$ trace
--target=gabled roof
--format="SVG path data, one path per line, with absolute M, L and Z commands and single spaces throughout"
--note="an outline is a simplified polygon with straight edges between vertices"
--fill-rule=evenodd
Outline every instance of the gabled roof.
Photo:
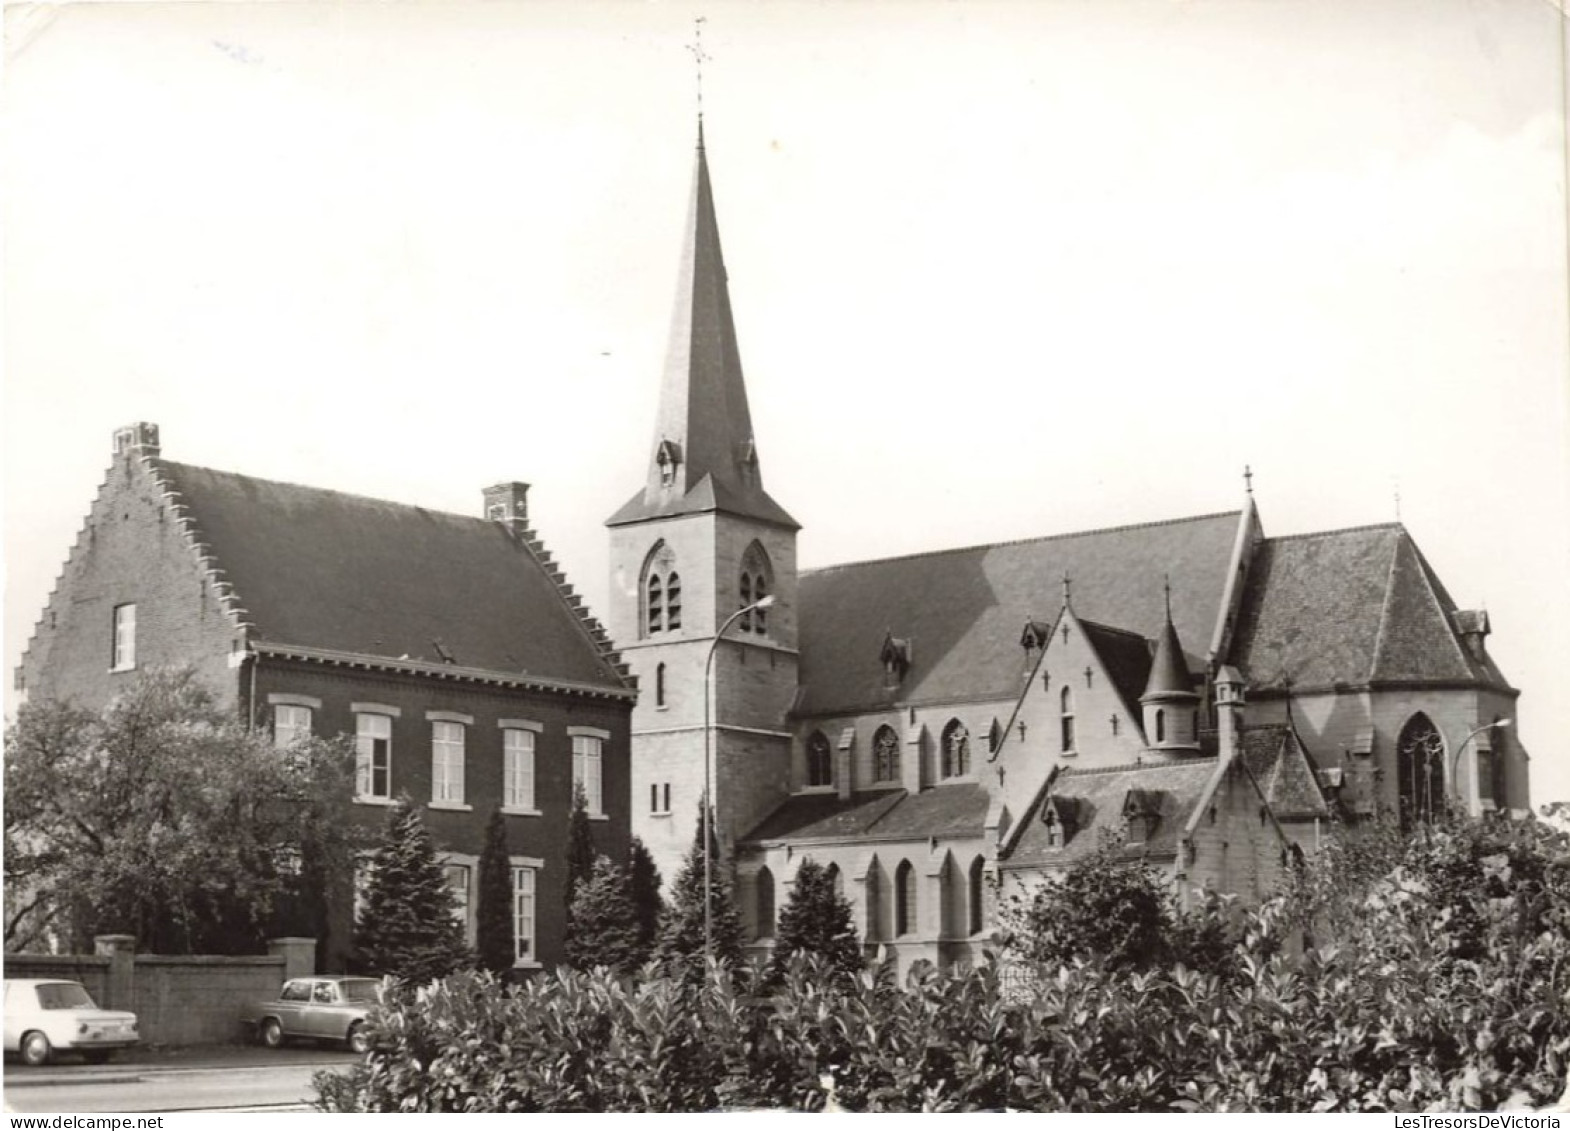
M 1504 688 L 1509 686 L 1492 661 L 1476 661 L 1454 630 L 1456 607 L 1405 529 L 1397 523 L 1338 531 L 1267 539 L 1259 546 L 1246 584 L 1230 661 L 1242 670 L 1251 691 L 1320 688 L 1382 682 L 1476 682 Z
M 700 126 L 690 209 L 657 421 L 646 486 L 606 522 L 613 526 L 675 515 L 721 511 L 795 529 L 800 526 L 764 491 L 742 369 L 712 191 Z
M 1279 821 L 1330 816 L 1318 785 L 1316 767 L 1302 746 L 1294 729 L 1287 725 L 1276 724 L 1245 729 L 1242 734 L 1242 756 L 1246 766 L 1259 786 L 1271 810 Z
M 1100 659 L 1126 708 L 1136 721 L 1140 718 L 1140 696 L 1146 686 L 1153 661 L 1149 642 L 1143 635 L 1081 619 L 1079 623 L 1087 640 Z
M 248 616 L 253 642 L 476 669 L 625 691 L 629 685 L 608 647 L 596 643 L 600 630 L 550 567 L 541 547 L 500 523 L 338 492 L 149 458 L 144 461 L 193 528 L 193 538 L 206 545 Z
M 742 840 L 746 842 L 833 840 L 860 837 L 885 840 L 982 837 L 988 795 L 980 785 L 968 782 L 938 786 L 913 794 L 901 789 L 857 793 L 847 800 L 832 794 L 797 795 L 789 798 Z
M 1067 864 L 1095 852 L 1102 842 L 1103 832 L 1122 837 L 1126 804 L 1133 798 L 1137 803 L 1157 807 L 1155 827 L 1145 841 L 1126 846 L 1127 857 L 1167 857 L 1176 853 L 1185 824 L 1219 765 L 1215 759 L 1177 761 L 1089 770 L 1070 769 L 1060 772 L 1043 798 L 1026 812 L 1005 862 L 1007 867 Z M 1077 829 L 1062 847 L 1050 846 L 1041 807 L 1054 796 L 1073 802 Z
M 1153 638 L 1165 619 L 1160 577 L 1170 572 L 1175 589 L 1186 597 L 1172 612 L 1184 640 L 1208 642 L 1218 614 L 1240 513 L 1228 513 L 842 565 L 802 573 L 799 594 L 802 699 L 798 709 L 804 715 L 846 713 L 904 702 L 1015 699 L 1024 663 L 1019 626 L 1028 619 L 1050 621 L 1061 606 L 1061 581 L 1066 574 L 1072 579 L 1072 607 L 1077 615 Z M 897 689 L 886 688 L 876 656 L 888 632 L 912 642 L 914 664 Z M 1206 657 L 1194 656 L 1190 666 L 1202 666 Z

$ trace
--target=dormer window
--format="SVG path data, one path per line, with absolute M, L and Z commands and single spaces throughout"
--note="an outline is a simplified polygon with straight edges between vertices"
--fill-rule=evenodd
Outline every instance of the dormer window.
M 911 664 L 911 642 L 907 639 L 895 638 L 887 634 L 879 656 L 885 671 L 885 686 L 891 689 L 897 687 L 906 675 Z
M 671 440 L 662 440 L 657 448 L 656 461 L 659 471 L 660 482 L 662 487 L 670 487 L 675 483 L 677 468 L 681 460 L 680 446 Z
M 1126 843 L 1131 846 L 1141 846 L 1147 843 L 1154 834 L 1160 815 L 1160 796 L 1158 791 L 1132 789 L 1126 794 L 1122 812 L 1126 835 Z
M 1042 819 L 1046 829 L 1048 847 L 1057 848 L 1064 847 L 1076 832 L 1076 807 L 1072 799 L 1058 796 L 1050 796 L 1043 806 Z

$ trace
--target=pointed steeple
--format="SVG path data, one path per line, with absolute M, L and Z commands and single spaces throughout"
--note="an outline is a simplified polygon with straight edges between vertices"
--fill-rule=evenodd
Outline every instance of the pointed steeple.
M 799 525 L 764 492 L 734 323 L 700 116 L 694 178 L 660 403 L 645 489 L 608 521 L 611 526 L 657 516 L 718 510 L 799 529 Z
M 1194 690 L 1191 676 L 1178 635 L 1172 621 L 1170 584 L 1165 584 L 1166 613 L 1164 625 L 1157 640 L 1145 691 L 1141 698 L 1147 744 L 1154 749 L 1190 753 L 1199 749 L 1198 695 Z

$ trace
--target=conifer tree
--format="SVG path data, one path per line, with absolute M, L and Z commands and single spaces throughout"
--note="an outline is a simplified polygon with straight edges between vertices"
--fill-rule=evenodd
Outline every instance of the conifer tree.
M 583 971 L 604 965 L 622 973 L 630 973 L 642 965 L 647 952 L 639 945 L 639 923 L 631 896 L 628 872 L 602 854 L 596 860 L 589 878 L 579 884 L 571 909 L 572 929 L 566 938 L 565 957 L 568 964 Z
M 512 879 L 504 816 L 498 807 L 493 812 L 487 828 L 485 845 L 479 863 L 477 921 L 477 959 L 480 967 L 500 975 L 511 969 L 516 957 L 515 948 Z
M 706 970 L 705 959 L 704 823 L 701 806 L 693 843 L 674 882 L 671 901 L 661 927 L 657 956 L 666 973 L 694 983 L 703 982 Z M 721 858 L 710 820 L 711 881 L 707 893 L 710 914 L 713 958 L 734 970 L 740 970 L 743 960 L 741 923 L 734 902 L 726 864 Z
M 573 805 L 569 820 L 564 897 L 568 918 L 568 934 L 572 931 L 571 910 L 578 885 L 591 877 L 597 854 L 594 845 L 587 810 L 587 797 L 581 784 L 575 786 Z
M 779 977 L 794 954 L 809 953 L 819 955 L 833 972 L 854 975 L 863 968 L 863 956 L 853 923 L 852 910 L 848 901 L 835 890 L 832 873 L 809 858 L 802 863 L 789 897 L 781 913 L 771 967 L 771 977 Z
M 447 975 L 470 961 L 461 928 L 454 915 L 454 900 L 428 833 L 406 795 L 389 813 L 381 844 L 372 861 L 364 904 L 356 923 L 355 940 L 358 962 L 367 972 L 392 976 L 418 985 Z
M 664 911 L 664 901 L 661 895 L 661 877 L 652 856 L 639 837 L 634 836 L 630 843 L 628 869 L 630 894 L 637 918 L 639 944 L 644 962 L 652 955 L 658 936 L 660 918 Z

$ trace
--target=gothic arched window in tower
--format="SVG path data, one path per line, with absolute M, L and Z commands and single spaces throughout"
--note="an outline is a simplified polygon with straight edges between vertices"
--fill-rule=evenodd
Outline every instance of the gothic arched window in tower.
M 1402 728 L 1397 746 L 1398 796 L 1402 824 L 1431 821 L 1443 810 L 1445 802 L 1445 751 L 1443 739 L 1433 722 L 1424 714 L 1418 712 Z
M 662 708 L 666 706 L 666 667 L 665 663 L 659 663 L 656 668 L 655 677 L 655 705 Z
M 897 782 L 900 778 L 900 742 L 893 728 L 886 725 L 879 728 L 874 737 L 873 744 L 874 766 L 874 779 L 879 782 Z
M 645 636 L 679 628 L 681 624 L 681 602 L 680 579 L 674 568 L 676 557 L 668 545 L 660 540 L 646 557 L 643 573 L 644 627 Z
M 965 776 L 970 770 L 969 730 L 958 720 L 954 719 L 946 725 L 942 734 L 941 763 L 941 777 L 946 778 Z
M 820 731 L 815 731 L 808 740 L 807 749 L 807 786 L 833 786 L 833 758 L 831 746 L 826 736 Z
M 740 608 L 747 608 L 766 597 L 772 590 L 772 572 L 768 557 L 760 543 L 754 540 L 743 554 L 739 582 Z M 742 632 L 753 632 L 761 635 L 767 633 L 767 609 L 754 609 L 743 615 L 739 623 Z
M 1062 752 L 1072 752 L 1075 748 L 1075 735 L 1074 708 L 1072 692 L 1068 686 L 1063 686 L 1060 695 L 1060 714 L 1061 746 Z

